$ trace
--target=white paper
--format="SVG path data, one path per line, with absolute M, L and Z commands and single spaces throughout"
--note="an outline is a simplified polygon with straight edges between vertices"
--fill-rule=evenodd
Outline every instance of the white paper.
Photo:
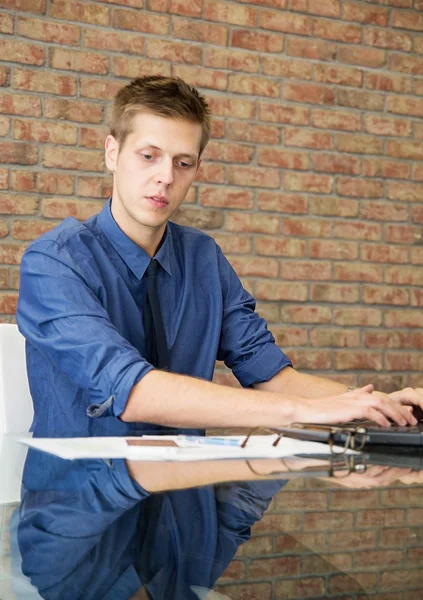
M 19 439 L 20 442 L 32 448 L 55 455 L 64 459 L 102 459 L 121 458 L 133 460 L 154 461 L 190 461 L 224 459 L 271 458 L 278 458 L 299 455 L 331 454 L 327 444 L 283 438 L 279 442 L 277 447 L 273 447 L 272 443 L 276 438 L 275 434 L 265 436 L 252 436 L 245 449 L 239 446 L 246 436 L 220 436 L 219 440 L 226 440 L 218 445 L 212 444 L 206 436 L 204 444 L 197 441 L 190 443 L 189 439 L 184 436 L 154 436 L 130 437 L 100 437 L 78 438 L 45 438 Z M 171 440 L 177 443 L 179 447 L 163 446 L 146 446 L 128 445 L 127 440 Z M 349 450 L 348 455 L 357 453 Z M 236 445 L 225 445 L 236 443 Z

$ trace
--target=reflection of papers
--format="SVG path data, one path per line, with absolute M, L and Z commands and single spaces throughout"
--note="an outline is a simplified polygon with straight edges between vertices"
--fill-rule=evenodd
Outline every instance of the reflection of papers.
M 121 458 L 133 460 L 154 461 L 190 461 L 224 459 L 271 458 L 278 458 L 299 455 L 328 454 L 327 444 L 285 438 L 281 439 L 276 447 L 271 446 L 277 436 L 272 435 L 252 436 L 245 448 L 240 448 L 245 436 L 221 436 L 213 444 L 213 438 L 191 438 L 187 436 L 163 436 L 117 437 L 68 438 L 45 438 L 19 439 L 20 442 L 32 448 L 67 459 L 98 459 Z

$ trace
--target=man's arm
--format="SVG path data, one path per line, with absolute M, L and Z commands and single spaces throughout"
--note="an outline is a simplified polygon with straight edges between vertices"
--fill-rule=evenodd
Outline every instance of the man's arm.
M 338 382 L 323 378 L 307 374 L 301 373 L 290 367 L 287 367 L 278 372 L 273 378 L 266 382 L 255 384 L 254 388 L 265 391 L 277 393 L 295 394 L 307 398 L 317 398 L 329 395 L 337 395 L 346 392 L 346 386 Z
M 388 417 L 400 424 L 413 423 L 413 418 L 408 410 L 386 397 L 381 397 L 371 394 L 372 385 L 346 393 L 321 396 L 319 402 L 298 395 L 266 391 L 238 389 L 219 385 L 190 377 L 154 370 L 148 373 L 137 383 L 133 386 L 124 410 L 119 416 L 123 421 L 134 422 L 149 422 L 161 425 L 179 427 L 276 427 L 298 421 L 322 423 L 338 423 L 360 418 L 371 419 L 385 427 L 389 425 Z

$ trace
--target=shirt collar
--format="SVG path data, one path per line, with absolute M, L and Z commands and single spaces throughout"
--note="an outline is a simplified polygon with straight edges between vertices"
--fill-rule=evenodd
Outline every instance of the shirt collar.
M 142 278 L 150 262 L 150 258 L 147 253 L 124 233 L 116 222 L 111 212 L 111 197 L 98 216 L 98 222 L 100 227 L 107 238 L 122 259 L 138 279 Z M 158 251 L 154 257 L 165 270 L 171 275 L 170 256 L 173 246 L 171 228 L 167 225 L 164 235 L 164 239 Z

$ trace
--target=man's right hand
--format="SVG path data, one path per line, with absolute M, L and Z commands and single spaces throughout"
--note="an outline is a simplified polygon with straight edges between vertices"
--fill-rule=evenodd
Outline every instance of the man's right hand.
M 391 425 L 390 420 L 401 426 L 416 424 L 416 420 L 408 408 L 395 401 L 385 394 L 379 393 L 372 394 L 374 386 L 370 384 L 339 395 L 316 398 L 300 398 L 296 404 L 294 412 L 295 416 L 295 422 L 336 424 L 348 422 L 357 419 L 367 419 L 387 428 Z

